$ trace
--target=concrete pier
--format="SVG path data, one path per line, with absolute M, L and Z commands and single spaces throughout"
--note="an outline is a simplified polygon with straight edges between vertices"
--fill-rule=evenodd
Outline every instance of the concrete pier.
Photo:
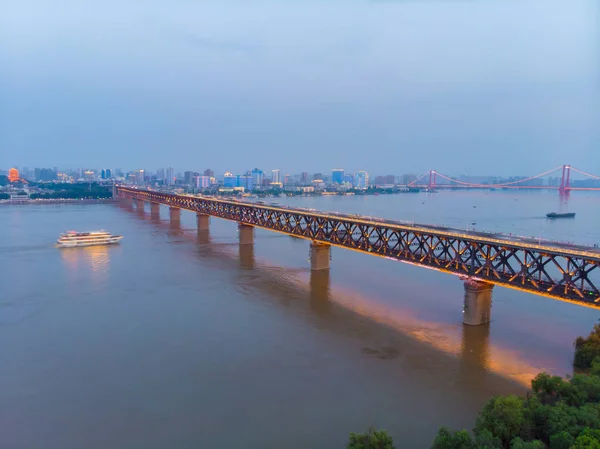
M 171 223 L 180 223 L 181 215 L 181 208 L 169 207 L 169 214 Z
M 210 216 L 205 214 L 197 213 L 197 227 L 198 231 L 204 231 L 209 229 L 210 223 Z
M 250 269 L 248 270 L 254 269 L 255 265 L 254 249 L 254 245 L 248 244 L 242 244 L 240 241 L 239 248 L 239 256 L 240 266 L 245 269 Z
M 326 315 L 331 312 L 330 289 L 330 270 L 311 270 L 310 275 L 310 308 L 319 315 Z
M 210 242 L 210 233 L 209 229 L 198 229 L 197 234 L 197 240 L 198 244 L 209 244 Z
M 137 207 L 138 203 L 136 198 L 135 197 L 131 197 L 131 203 L 132 207 Z
M 330 259 L 331 249 L 330 245 L 316 242 L 312 242 L 310 246 L 310 256 L 311 270 L 329 270 L 330 266 Z
M 238 225 L 239 244 L 242 245 L 253 244 L 254 240 L 254 227 L 240 223 Z
M 151 215 L 155 216 L 159 216 L 160 214 L 160 203 L 156 203 L 152 202 L 150 203 Z
M 491 316 L 492 292 L 494 285 L 486 282 L 471 280 L 467 280 L 464 284 L 465 291 L 463 317 L 463 323 L 467 325 L 482 325 L 490 322 Z

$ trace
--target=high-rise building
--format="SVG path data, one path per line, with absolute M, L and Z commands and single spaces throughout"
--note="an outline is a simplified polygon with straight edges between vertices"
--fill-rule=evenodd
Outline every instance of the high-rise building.
M 86 170 L 84 173 L 84 179 L 89 182 L 93 181 L 95 177 L 95 173 L 94 172 L 90 170 Z
M 263 183 L 264 177 L 264 173 L 261 169 L 256 168 L 251 171 L 251 175 L 253 179 L 253 182 L 254 186 L 261 186 Z
M 193 184 L 192 183 L 192 179 L 194 174 L 193 171 L 185 171 L 184 174 L 184 184 L 189 185 Z
M 171 186 L 169 185 L 173 185 L 175 181 L 174 174 L 174 170 L 171 166 L 166 169 L 166 173 L 165 184 Z
M 223 182 L 223 186 L 227 188 L 236 187 L 237 181 L 237 180 L 236 176 L 229 172 L 226 172 L 224 175 Z
M 145 183 L 145 170 L 141 169 L 139 169 L 134 172 L 136 175 L 136 184 L 140 185 L 144 185 Z
M 375 185 L 382 185 L 386 184 L 386 177 L 381 175 L 377 175 L 376 177 L 375 175 L 374 181 L 373 181 Z
M 104 180 L 112 178 L 112 174 L 111 169 L 102 169 L 101 172 L 101 179 L 105 179 Z
M 332 172 L 332 183 L 337 184 L 342 184 L 344 181 L 344 169 L 333 169 Z
M 206 176 L 210 178 L 214 178 L 214 171 L 210 169 L 206 169 L 204 172 L 204 176 Z
M 36 181 L 52 181 L 57 179 L 57 173 L 55 170 L 48 168 L 35 168 L 35 177 Z
M 300 184 L 303 186 L 305 186 L 309 184 L 309 176 L 308 172 L 302 172 L 300 178 Z
M 207 176 L 195 176 L 195 184 L 197 188 L 205 189 L 210 187 L 211 183 L 211 178 Z
M 234 175 L 228 172 L 224 174 L 223 187 L 228 188 L 237 188 L 242 187 L 246 190 L 252 190 L 254 186 L 253 181 L 253 177 L 249 175 Z
M 312 180 L 323 180 L 323 176 L 322 173 L 314 173 L 313 176 Z
M 416 181 L 417 177 L 416 175 L 412 174 L 403 174 L 401 178 L 401 182 L 400 184 L 406 185 L 414 181 Z
M 290 174 L 286 174 L 284 175 L 284 179 L 283 181 L 284 185 L 288 185 L 289 184 L 291 179 L 291 175 Z
M 165 169 L 163 168 L 161 168 L 157 170 L 157 179 L 160 180 L 165 181 Z
M 358 171 L 355 175 L 354 186 L 358 189 L 367 189 L 369 185 L 369 177 L 367 172 L 365 171 Z
M 270 181 L 274 184 L 281 184 L 282 180 L 281 179 L 281 170 L 277 169 L 273 169 L 275 170 L 272 170 L 272 181 Z
M 244 187 L 245 191 L 249 191 L 253 190 L 254 186 L 254 180 L 252 176 L 250 175 L 244 175 L 239 177 L 238 183 L 238 187 Z
M 394 175 L 386 175 L 385 178 L 385 184 L 396 184 L 396 176 Z

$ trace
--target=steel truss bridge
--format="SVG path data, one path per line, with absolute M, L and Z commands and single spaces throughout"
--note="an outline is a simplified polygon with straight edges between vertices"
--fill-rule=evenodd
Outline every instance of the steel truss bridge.
M 419 225 L 361 216 L 268 205 L 221 199 L 174 194 L 117 186 L 116 193 L 120 196 L 167 206 L 234 221 L 239 223 L 306 239 L 316 243 L 331 245 L 449 273 L 471 280 L 481 281 L 594 308 L 600 308 L 600 248 L 571 245 L 525 238 L 425 225 Z

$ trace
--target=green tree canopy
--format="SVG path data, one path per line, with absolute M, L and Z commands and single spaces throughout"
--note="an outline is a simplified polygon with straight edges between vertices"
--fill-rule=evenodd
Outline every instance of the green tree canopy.
M 368 432 L 360 434 L 361 433 L 351 433 L 347 447 L 347 449 L 395 449 L 391 436 L 389 436 L 385 430 L 376 430 L 371 428 Z

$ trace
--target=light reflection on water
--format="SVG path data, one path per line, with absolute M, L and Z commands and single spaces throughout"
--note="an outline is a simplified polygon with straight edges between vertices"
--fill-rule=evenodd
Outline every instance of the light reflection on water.
M 89 281 L 95 285 L 100 286 L 108 279 L 110 266 L 110 257 L 111 251 L 119 251 L 119 248 L 115 246 L 87 246 L 89 247 L 69 248 L 59 248 L 61 258 L 67 270 L 71 282 L 76 282 L 79 276 L 84 276 L 89 277 Z
M 261 275 L 253 279 L 252 285 L 277 297 L 288 290 L 303 290 L 308 291 L 311 305 L 316 305 L 320 311 L 332 312 L 331 302 L 370 320 L 381 324 L 436 349 L 458 357 L 472 360 L 486 370 L 506 377 L 526 387 L 537 373 L 548 368 L 547 366 L 533 366 L 517 352 L 489 342 L 489 326 L 473 327 L 458 325 L 447 325 L 421 319 L 409 308 L 391 308 L 374 298 L 368 298 L 340 284 L 332 287 L 329 273 L 292 270 L 281 267 L 274 267 L 269 259 L 257 260 L 255 256 L 254 245 L 233 245 L 208 246 L 202 253 L 202 257 L 228 258 L 239 261 L 241 267 L 249 270 L 260 271 Z M 203 246 L 211 243 L 209 230 L 196 231 L 192 229 L 185 232 L 179 224 L 168 223 L 171 237 L 177 236 L 180 240 L 195 241 Z M 250 287 L 247 277 L 242 288 L 247 292 Z M 473 348 L 477 348 L 475 354 Z

